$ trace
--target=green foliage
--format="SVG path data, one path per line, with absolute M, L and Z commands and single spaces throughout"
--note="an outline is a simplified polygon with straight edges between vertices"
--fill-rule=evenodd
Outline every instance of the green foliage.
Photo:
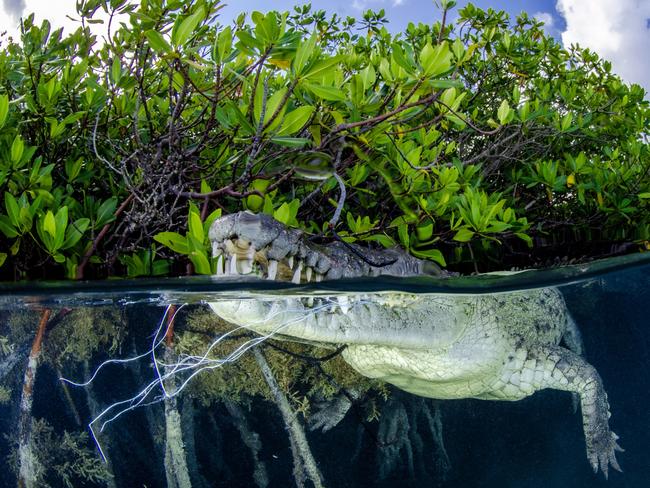
M 80 432 L 74 433 L 65 431 L 61 433 L 55 432 L 54 428 L 43 419 L 36 419 L 32 425 L 32 436 L 34 444 L 34 451 L 37 456 L 35 477 L 34 481 L 38 487 L 48 488 L 54 486 L 58 486 L 70 488 L 92 484 L 105 483 L 110 479 L 110 475 L 105 464 L 100 459 L 93 448 L 86 432 Z M 18 463 L 17 447 L 9 457 L 9 466 L 16 472 Z
M 7 324 L 8 328 L 5 336 L 10 344 L 15 345 L 23 344 L 33 340 L 35 331 L 40 319 L 40 315 L 37 311 L 27 308 L 14 311 L 7 316 Z M 7 347 L 15 347 L 10 345 Z
M 0 357 L 9 355 L 13 350 L 13 346 L 7 337 L 3 336 L 0 336 Z
M 6 336 L 0 336 L 0 360 L 4 360 L 6 356 L 12 353 L 14 346 Z M 0 385 L 0 405 L 9 403 L 11 399 L 11 390 L 4 385 Z
M 127 277 L 132 278 L 143 276 L 159 276 L 168 274 L 170 268 L 168 260 L 156 259 L 156 249 L 154 245 L 149 249 L 145 249 L 130 255 L 124 255 L 120 257 L 120 261 L 127 267 Z
M 335 170 L 347 189 L 342 218 L 334 229 L 345 240 L 403 245 L 415 255 L 460 268 L 472 260 L 487 269 L 534 263 L 546 254 L 584 253 L 579 244 L 590 242 L 604 253 L 615 243 L 636 243 L 641 250 L 650 240 L 649 104 L 640 86 L 624 84 L 611 70 L 611 64 L 584 48 L 564 49 L 526 14 L 512 20 L 504 12 L 484 11 L 470 4 L 444 18 L 458 18 L 454 23 L 410 24 L 402 34 L 389 34 L 383 12 L 367 12 L 358 20 L 327 15 L 306 5 L 289 12 L 253 12 L 228 26 L 220 24 L 218 0 L 136 2 L 132 1 L 81 0 L 77 12 L 88 23 L 97 9 L 128 16 L 103 45 L 83 26 L 65 38 L 45 21 L 39 27 L 27 16 L 17 42 L 4 41 L 0 59 L 0 184 L 4 205 L 0 214 L 0 275 L 5 279 L 67 276 L 152 275 L 165 271 L 165 259 L 173 258 L 171 272 L 184 272 L 187 258 L 199 274 L 213 270 L 203 215 L 247 209 L 269 213 L 290 226 L 332 235 L 327 225 L 338 201 L 339 185 L 332 175 Z M 147 255 L 154 240 L 164 245 L 157 262 Z M 441 9 L 450 10 L 456 3 L 443 1 Z
M 65 262 L 65 257 L 58 251 L 69 249 L 79 242 L 83 234 L 90 224 L 90 219 L 86 218 L 78 219 L 68 227 L 68 210 L 67 206 L 63 206 L 54 214 L 49 210 L 40 218 L 37 224 L 37 230 L 40 239 L 48 253 L 53 256 L 54 260 L 59 263 Z
M 0 386 L 0 404 L 8 404 L 11 399 L 11 391 L 4 387 Z
M 174 232 L 162 232 L 155 235 L 153 239 L 177 253 L 187 255 L 194 266 L 195 271 L 200 274 L 214 274 L 216 270 L 216 261 L 211 256 L 211 247 L 208 235 L 209 229 L 212 223 L 221 216 L 221 209 L 218 209 L 213 212 L 203 221 L 201 220 L 200 213 L 197 207 L 190 203 L 187 223 L 188 231 L 184 236 Z
M 84 307 L 71 310 L 56 327 L 52 328 L 48 333 L 48 339 L 44 344 L 46 353 L 44 357 L 58 368 L 69 362 L 75 363 L 90 360 L 95 352 L 100 350 L 110 355 L 115 354 L 122 341 L 125 332 L 123 326 L 124 320 L 119 311 L 112 307 Z

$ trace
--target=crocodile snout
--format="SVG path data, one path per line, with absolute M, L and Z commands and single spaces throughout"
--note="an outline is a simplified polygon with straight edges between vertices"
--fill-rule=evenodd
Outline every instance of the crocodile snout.
M 261 278 L 298 283 L 335 279 L 382 275 L 406 276 L 420 274 L 437 274 L 430 271 L 431 263 L 417 259 L 398 249 L 375 250 L 337 241 L 326 245 L 313 243 L 303 231 L 288 228 L 268 215 L 240 212 L 217 219 L 212 225 L 208 235 L 212 243 L 213 257 L 217 258 L 217 275 L 229 274 L 252 274 Z

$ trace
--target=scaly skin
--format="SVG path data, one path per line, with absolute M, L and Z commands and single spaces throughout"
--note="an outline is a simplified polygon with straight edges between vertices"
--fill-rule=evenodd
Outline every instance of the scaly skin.
M 601 379 L 595 369 L 583 358 L 579 331 L 568 313 L 563 297 L 557 289 L 539 289 L 492 295 L 411 295 L 403 293 L 375 294 L 371 296 L 324 298 L 279 297 L 266 300 L 226 300 L 210 303 L 211 308 L 225 320 L 251 329 L 262 335 L 279 335 L 323 344 L 348 345 L 342 353 L 345 360 L 362 375 L 383 380 L 413 394 L 440 399 L 474 398 L 496 400 L 519 400 L 545 388 L 564 390 L 578 395 L 580 399 L 588 459 L 595 472 L 600 468 L 607 478 L 609 465 L 620 471 L 615 455 L 618 437 L 609 429 L 609 407 Z M 356 247 L 356 253 L 338 242 L 328 246 L 315 246 L 299 231 L 289 230 L 268 216 L 239 213 L 215 221 L 210 233 L 215 255 L 224 255 L 218 274 L 252 273 L 261 277 L 301 282 L 317 279 L 389 274 L 403 276 L 439 271 L 399 250 L 366 251 Z M 361 251 L 373 262 L 392 263 L 382 267 L 373 267 L 358 256 Z

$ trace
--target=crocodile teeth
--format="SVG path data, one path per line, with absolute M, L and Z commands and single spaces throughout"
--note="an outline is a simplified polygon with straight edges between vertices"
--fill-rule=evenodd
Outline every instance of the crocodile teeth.
M 314 298 L 312 297 L 308 297 L 307 300 L 307 305 L 312 308 L 313 308 L 314 304 Z M 306 268 L 309 269 L 311 268 Z
M 298 261 L 297 265 L 292 278 L 292 283 L 297 284 L 299 284 L 301 279 L 302 266 L 302 262 Z
M 229 239 L 224 241 L 224 247 L 227 253 L 232 255 L 236 253 L 237 249 L 235 245 L 232 240 Z
M 249 274 L 252 272 L 253 268 L 253 260 L 249 259 L 240 259 L 236 261 L 237 271 L 241 274 Z
M 295 284 L 299 284 L 300 282 L 300 271 L 299 269 L 295 269 L 297 270 L 295 271 L 291 281 Z
M 321 282 L 323 277 L 324 276 L 320 273 L 315 273 L 315 281 L 317 282 Z
M 219 276 L 224 275 L 224 258 L 223 254 L 219 254 L 217 258 L 216 265 L 216 275 Z
M 305 272 L 306 281 L 309 282 L 311 281 L 313 271 L 311 267 L 306 267 Z
M 229 258 L 228 264 L 228 268 L 227 273 L 229 274 L 236 275 L 238 274 L 237 269 L 237 259 L 235 255 L 231 255 Z
M 294 265 L 294 258 L 293 256 L 289 256 L 288 259 L 288 267 L 291 269 L 293 269 Z
M 338 303 L 341 310 L 343 314 L 347 314 L 347 313 L 350 309 L 350 305 L 349 300 L 347 296 L 341 296 L 339 297 L 338 298 Z
M 274 260 L 270 260 L 269 259 L 268 264 L 267 275 L 268 273 L 267 279 L 271 280 L 275 280 L 277 275 L 278 263 L 278 261 Z
M 254 259 L 255 255 L 255 247 L 246 241 L 238 239 L 237 244 L 241 249 L 245 250 L 245 257 L 240 256 L 237 266 L 240 273 L 245 274 L 249 274 L 253 272 Z

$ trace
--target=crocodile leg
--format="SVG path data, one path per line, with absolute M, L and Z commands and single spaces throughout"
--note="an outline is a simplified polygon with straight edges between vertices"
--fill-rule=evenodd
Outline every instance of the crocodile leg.
M 566 329 L 562 337 L 562 341 L 567 348 L 580 356 L 584 356 L 584 344 L 582 339 L 582 335 L 576 323 L 571 316 L 567 313 L 567 320 Z
M 582 339 L 582 335 L 576 323 L 569 313 L 567 316 L 566 328 L 561 340 L 564 345 L 570 350 L 582 357 L 585 356 L 584 344 Z M 578 394 L 574 392 L 572 395 L 572 399 L 573 413 L 576 413 L 580 402 L 580 398 Z
M 526 396 L 534 391 L 547 388 L 569 391 L 578 394 L 580 399 L 587 454 L 588 459 L 595 472 L 600 468 L 607 479 L 610 464 L 616 470 L 621 471 L 614 452 L 623 450 L 617 443 L 618 436 L 611 431 L 608 420 L 610 416 L 608 400 L 602 381 L 595 368 L 574 352 L 558 346 L 543 346 L 526 352 L 520 351 L 510 356 L 510 360 L 505 365 L 502 377 L 492 394 L 497 397 L 501 396 L 507 399 Z

